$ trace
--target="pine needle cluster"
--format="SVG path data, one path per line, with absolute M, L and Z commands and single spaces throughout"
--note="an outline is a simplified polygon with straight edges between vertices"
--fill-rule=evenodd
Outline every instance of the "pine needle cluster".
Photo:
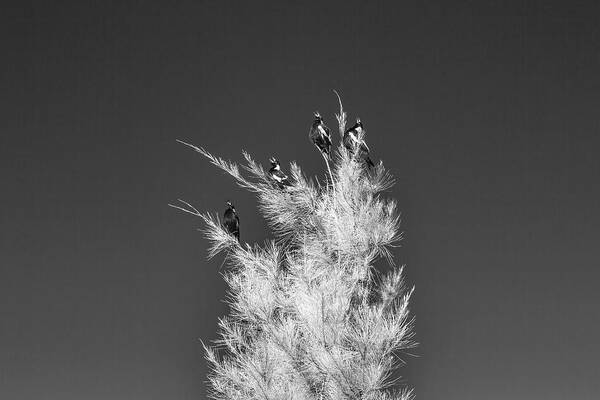
M 210 162 L 232 176 L 240 186 L 256 193 L 260 210 L 271 228 L 274 238 L 263 246 L 242 245 L 224 229 L 218 216 L 200 212 L 185 202 L 176 207 L 201 217 L 206 224 L 205 235 L 210 242 L 209 257 L 225 251 L 227 266 L 224 276 L 229 286 L 228 298 L 231 314 L 219 320 L 219 338 L 213 346 L 204 345 L 211 370 L 209 380 L 211 397 L 215 399 L 235 399 L 294 400 L 323 399 L 406 400 L 412 397 L 412 390 L 397 387 L 392 373 L 402 363 L 400 354 L 414 345 L 412 329 L 413 319 L 409 317 L 408 303 L 413 289 L 405 286 L 401 268 L 394 264 L 391 250 L 401 239 L 396 203 L 382 194 L 394 182 L 381 163 L 370 171 L 341 145 L 336 149 L 326 183 L 307 178 L 295 162 L 290 165 L 290 186 L 282 189 L 273 183 L 261 165 L 245 152 L 246 165 L 240 166 L 212 155 L 204 149 L 182 142 L 208 158 Z M 387 273 L 378 272 L 373 265 L 381 257 L 391 265 Z M 344 134 L 346 117 L 341 105 L 337 117 L 340 135 Z

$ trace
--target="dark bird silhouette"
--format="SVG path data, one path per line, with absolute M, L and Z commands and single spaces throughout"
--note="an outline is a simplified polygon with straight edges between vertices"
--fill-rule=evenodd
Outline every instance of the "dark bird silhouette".
M 271 179 L 275 182 L 280 189 L 284 188 L 291 185 L 291 184 L 287 176 L 281 170 L 279 161 L 276 158 L 272 157 L 270 159 L 271 167 L 269 171 L 269 175 Z
M 240 241 L 239 224 L 239 218 L 236 211 L 234 206 L 231 202 L 227 201 L 226 203 L 228 207 L 224 213 L 223 220 L 223 225 L 225 229 L 239 241 Z
M 374 167 L 374 164 L 370 158 L 368 154 L 370 150 L 363 138 L 363 125 L 359 117 L 356 122 L 353 126 L 346 130 L 343 139 L 343 143 L 347 150 L 352 154 L 355 154 L 358 150 L 358 155 L 366 162 L 369 168 Z
M 319 150 L 323 154 L 329 159 L 331 158 L 330 155 L 331 147 L 332 143 L 329 128 L 325 125 L 321 116 L 318 111 L 314 113 L 315 118 L 311 126 L 309 133 L 309 137 L 313 143 Z

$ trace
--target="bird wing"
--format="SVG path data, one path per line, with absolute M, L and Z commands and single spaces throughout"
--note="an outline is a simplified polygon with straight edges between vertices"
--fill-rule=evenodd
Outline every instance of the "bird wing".
M 353 146 L 352 140 L 348 130 L 344 134 L 343 138 L 343 142 L 344 146 L 349 150 L 352 150 Z
M 349 137 L 353 146 L 359 146 L 360 144 L 359 140 L 357 136 L 357 132 L 354 130 L 350 130 L 349 133 Z
M 323 130 L 325 133 L 324 137 L 325 135 L 326 140 L 330 146 L 332 144 L 331 137 L 330 129 L 326 126 L 323 123 Z
M 314 142 L 320 135 L 320 133 L 318 129 L 319 124 L 315 122 L 311 125 L 311 127 L 309 131 L 309 138 Z
M 237 228 L 239 224 L 239 218 L 237 214 L 232 210 L 231 209 L 227 209 L 224 214 L 223 221 L 223 223 L 227 228 L 232 230 Z
M 363 139 L 360 144 L 360 147 L 361 151 L 366 152 L 368 153 L 370 150 L 365 141 Z
M 330 136 L 329 135 L 328 128 L 322 124 L 319 124 L 317 128 L 321 136 L 326 137 Z
M 284 181 L 288 179 L 287 175 L 280 171 L 279 170 L 277 174 L 279 178 L 282 181 Z
M 270 176 L 275 180 L 279 182 L 281 182 L 288 179 L 288 178 L 283 172 L 275 170 L 272 170 Z

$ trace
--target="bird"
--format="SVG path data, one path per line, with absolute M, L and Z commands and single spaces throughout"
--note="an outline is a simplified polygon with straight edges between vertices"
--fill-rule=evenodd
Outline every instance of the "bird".
M 240 241 L 239 224 L 239 218 L 235 209 L 234 205 L 228 200 L 226 203 L 228 207 L 224 213 L 223 220 L 223 225 L 225 229 L 239 241 Z
M 343 139 L 343 143 L 346 148 L 351 154 L 355 154 L 357 149 L 359 151 L 359 155 L 362 157 L 369 167 L 369 168 L 374 167 L 374 164 L 370 158 L 368 154 L 370 150 L 363 138 L 362 138 L 364 129 L 360 118 L 357 118 L 356 122 L 353 126 L 346 130 Z
M 313 114 L 315 118 L 311 126 L 309 133 L 309 137 L 313 143 L 326 158 L 329 159 L 331 158 L 330 151 L 332 143 L 329 128 L 325 125 L 321 116 L 318 111 Z
M 269 175 L 271 179 L 275 182 L 280 189 L 284 188 L 291 185 L 291 184 L 287 176 L 281 171 L 280 162 L 274 157 L 270 158 L 271 167 L 269 170 Z

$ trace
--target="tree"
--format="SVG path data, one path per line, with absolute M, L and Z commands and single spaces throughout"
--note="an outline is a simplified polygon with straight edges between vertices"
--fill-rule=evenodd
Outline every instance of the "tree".
M 224 228 L 218 216 L 200 212 L 185 201 L 182 206 L 172 206 L 201 217 L 206 224 L 205 234 L 211 243 L 209 258 L 224 250 L 228 267 L 224 275 L 229 287 L 230 315 L 219 320 L 220 337 L 215 346 L 205 346 L 207 360 L 211 368 L 209 379 L 211 397 L 215 399 L 262 399 L 266 400 L 321 399 L 410 399 L 413 390 L 394 387 L 393 372 L 401 362 L 398 353 L 414 346 L 411 320 L 407 306 L 413 290 L 405 287 L 401 268 L 394 265 L 391 250 L 401 238 L 395 201 L 384 198 L 381 193 L 392 186 L 393 180 L 381 164 L 368 171 L 361 160 L 339 144 L 331 170 L 325 157 L 329 173 L 324 184 L 307 178 L 296 163 L 291 163 L 291 185 L 284 188 L 273 184 L 263 167 L 243 151 L 247 164 L 242 167 L 252 178 L 245 177 L 238 165 L 212 155 L 202 148 L 182 142 L 208 158 L 212 163 L 233 177 L 240 186 L 257 193 L 259 207 L 276 237 L 261 247 L 241 244 Z M 381 257 L 391 265 L 387 273 L 378 272 L 372 265 Z M 345 133 L 346 117 L 340 101 L 340 112 L 337 116 L 340 136 Z

